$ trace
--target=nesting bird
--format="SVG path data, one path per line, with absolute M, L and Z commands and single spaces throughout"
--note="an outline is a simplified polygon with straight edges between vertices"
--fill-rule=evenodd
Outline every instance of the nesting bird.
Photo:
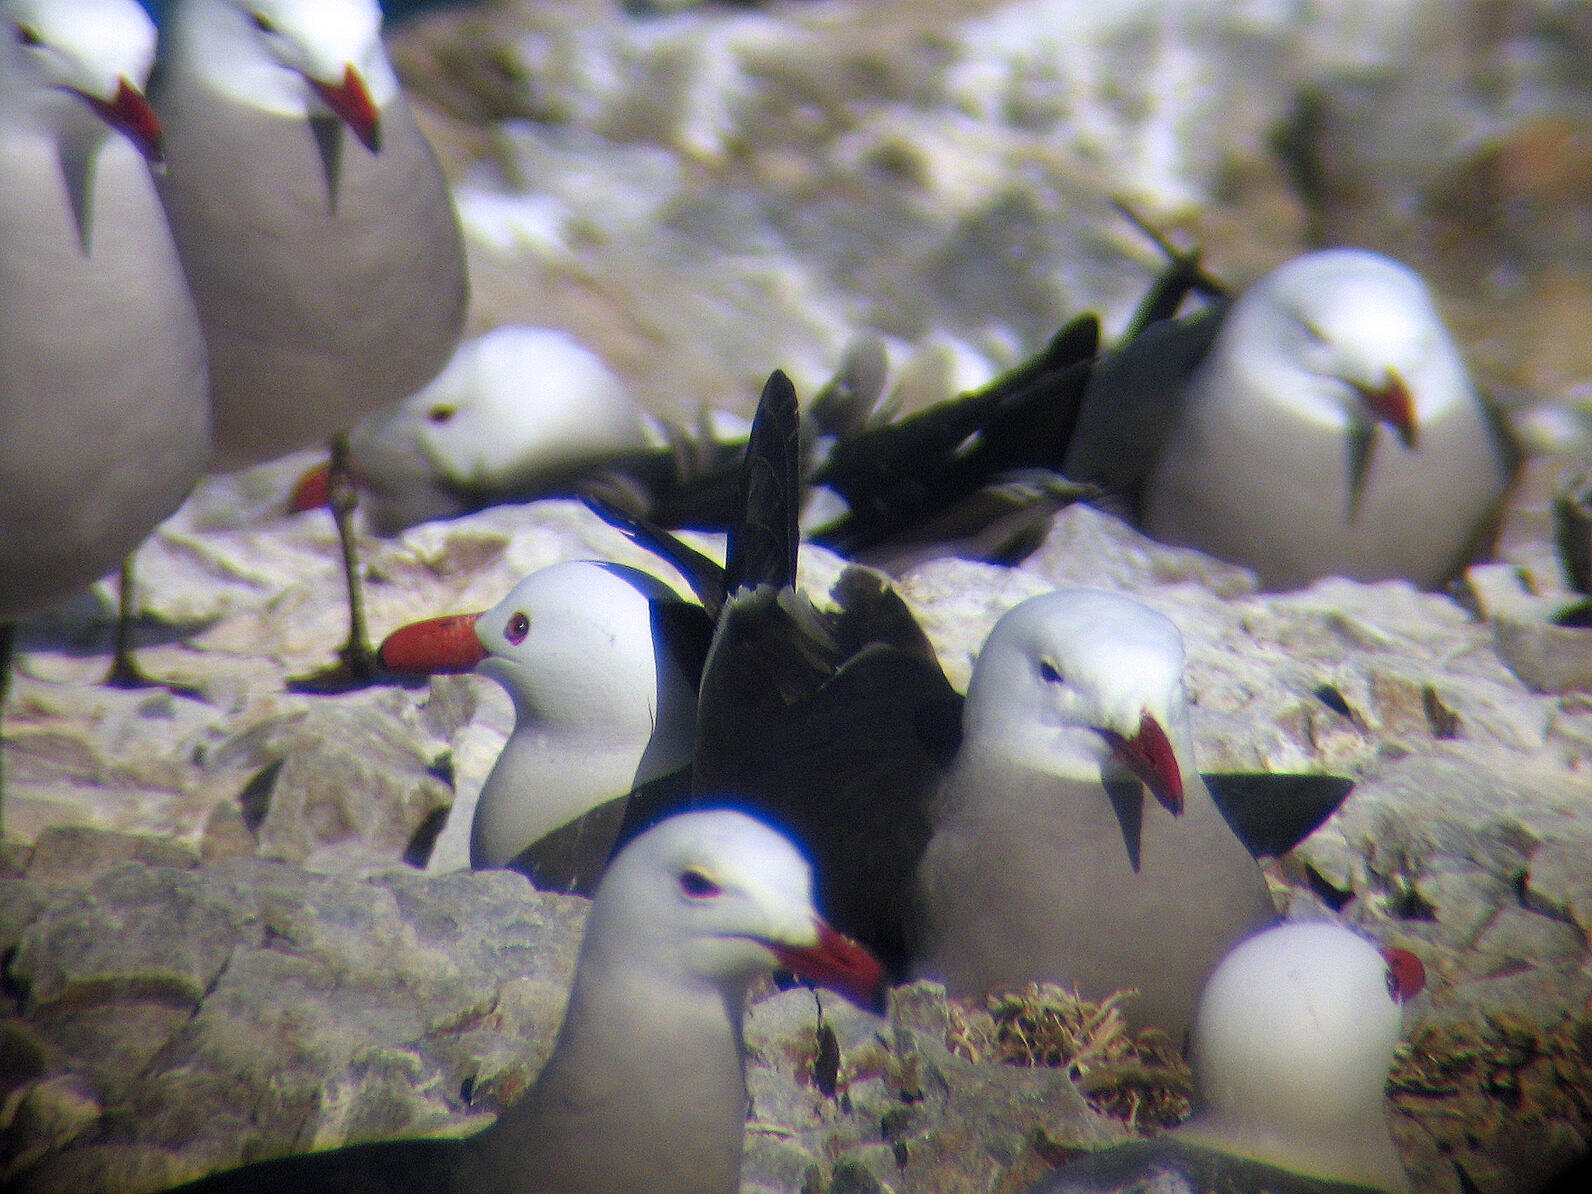
M 1226 948 L 1276 915 L 1253 855 L 1195 769 L 1184 690 L 1182 639 L 1170 621 L 1122 595 L 1078 589 L 1036 597 L 1008 612 L 984 643 L 965 701 L 951 687 L 912 612 L 878 574 L 854 566 L 843 572 L 825 609 L 796 589 L 797 421 L 794 391 L 778 373 L 766 385 L 751 435 L 743 489 L 746 511 L 722 570 L 657 530 L 631 520 L 622 526 L 682 569 L 717 618 L 698 698 L 692 800 L 712 803 L 727 792 L 792 836 L 816 862 L 820 906 L 842 928 L 867 943 L 895 972 L 941 978 L 957 994 L 979 994 L 1040 980 L 1074 984 L 1095 1000 L 1126 986 L 1141 990 L 1129 1017 L 1180 1037 L 1189 1025 L 1201 984 Z M 1295 793 L 1277 790 L 1269 812 L 1285 822 L 1304 810 Z M 1311 809 L 1312 827 L 1348 790 L 1334 783 L 1330 803 Z M 1274 836 L 1286 849 L 1303 832 Z
M 1161 321 L 1099 364 L 1063 464 L 1068 477 L 1100 483 L 1124 500 L 1147 535 L 1252 568 L 1268 588 L 1293 588 L 1330 574 L 1366 581 L 1403 577 L 1428 588 L 1442 584 L 1483 541 L 1512 475 L 1513 451 L 1474 386 L 1421 278 L 1395 261 L 1361 249 L 1333 249 L 1296 258 L 1262 279 L 1228 307 L 1185 322 Z
M 628 389 L 597 356 L 564 331 L 508 324 L 462 344 L 442 372 L 395 409 L 363 419 L 351 432 L 349 467 L 360 486 L 366 519 L 377 533 L 390 534 L 425 520 L 457 516 L 489 504 L 566 494 L 595 469 L 611 467 L 653 446 L 647 421 Z
M 619 837 L 633 789 L 663 781 L 689 767 L 693 751 L 698 677 L 711 628 L 700 608 L 683 602 L 664 583 L 634 568 L 592 561 L 571 561 L 544 567 L 523 580 L 493 609 L 474 615 L 454 615 L 412 624 L 388 635 L 379 652 L 383 667 L 397 675 L 475 671 L 499 681 L 514 702 L 515 726 L 480 794 L 471 829 L 471 863 L 477 867 L 514 867 L 545 889 L 591 893 Z
M 1275 926 L 1240 943 L 1216 967 L 1201 997 L 1193 1034 L 1194 1112 L 1189 1120 L 1162 1137 L 1106 1150 L 1063 1168 L 1033 1187 L 1030 1194 L 1080 1194 L 1084 1191 L 1154 1189 L 1174 1194 L 1218 1189 L 1239 1194 L 1318 1194 L 1349 1189 L 1406 1194 L 1410 1187 L 1389 1131 L 1385 1092 L 1405 1006 L 1425 986 L 1424 966 L 1414 954 L 1398 948 L 1384 949 L 1334 922 L 1303 922 Z
M 882 1005 L 884 972 L 867 952 L 828 926 L 812 908 L 810 867 L 786 839 L 749 817 L 731 811 L 704 811 L 670 818 L 634 839 L 615 859 L 595 895 L 564 1020 L 551 1055 L 530 1090 L 487 1129 L 470 1138 L 384 1142 L 252 1165 L 182 1187 L 189 1194 L 244 1194 L 285 1189 L 311 1194 L 447 1191 L 453 1194 L 734 1194 L 738 1190 L 747 1104 L 741 1024 L 748 987 L 775 967 L 791 970 L 877 1011 Z
M 962 714 L 962 742 L 933 797 L 933 834 L 917 870 L 919 972 L 945 981 L 952 993 L 979 994 L 1041 980 L 1076 986 L 1085 997 L 1098 1000 L 1120 988 L 1137 987 L 1141 997 L 1127 1006 L 1131 1023 L 1159 1025 L 1178 1040 L 1191 1021 L 1201 985 L 1227 948 L 1277 915 L 1263 877 L 1195 769 L 1183 679 L 1182 638 L 1169 620 L 1123 595 L 1093 590 L 1062 590 L 1027 599 L 1006 613 L 991 631 L 975 663 Z

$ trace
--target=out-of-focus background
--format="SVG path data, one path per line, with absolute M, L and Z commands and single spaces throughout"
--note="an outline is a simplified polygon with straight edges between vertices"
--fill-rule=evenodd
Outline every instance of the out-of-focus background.
M 1592 348 L 1585 334 L 1592 283 L 1592 11 L 1582 4 L 1419 0 L 1086 3 L 1082 0 L 788 0 L 765 4 L 617 4 L 612 0 L 458 4 L 393 22 L 392 51 L 455 181 L 472 253 L 475 329 L 514 319 L 565 326 L 597 348 L 661 412 L 748 401 L 768 369 L 780 365 L 810 384 L 827 374 L 849 334 L 872 327 L 911 347 L 932 343 L 968 377 L 1019 357 L 1080 309 L 1100 309 L 1116 328 L 1158 264 L 1157 253 L 1108 206 L 1120 196 L 1183 244 L 1204 244 L 1212 270 L 1238 285 L 1309 246 L 1352 243 L 1386 251 L 1422 271 L 1435 286 L 1478 374 L 1509 402 L 1584 402 Z

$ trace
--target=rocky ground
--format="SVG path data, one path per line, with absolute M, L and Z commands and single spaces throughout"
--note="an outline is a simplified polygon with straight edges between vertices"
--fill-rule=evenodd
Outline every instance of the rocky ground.
M 599 349 L 659 414 L 747 404 L 770 367 L 789 367 L 808 396 L 859 327 L 884 330 L 920 397 L 1000 365 L 1085 307 L 1120 322 L 1156 261 L 1107 203 L 1124 192 L 1239 281 L 1319 238 L 1383 247 L 1430 271 L 1478 369 L 1539 455 L 1513 503 L 1501 558 L 1447 594 L 1329 580 L 1298 593 L 1259 595 L 1245 572 L 1145 541 L 1104 513 L 1074 507 L 1022 569 L 931 560 L 899 578 L 959 685 L 994 618 L 1021 598 L 1065 582 L 1124 588 L 1173 617 L 1187 638 L 1201 767 L 1337 771 L 1359 780 L 1345 808 L 1272 873 L 1292 916 L 1335 915 L 1423 956 L 1430 976 L 1393 1083 L 1397 1136 L 1420 1191 L 1526 1192 L 1592 1140 L 1592 632 L 1547 628 L 1542 615 L 1569 600 L 1553 551 L 1545 498 L 1583 449 L 1589 255 L 1583 17 L 1573 5 L 1314 4 L 1299 25 L 1260 5 L 1127 5 L 1089 29 L 1059 0 L 824 0 L 716 8 L 643 21 L 595 0 L 469 7 L 403 28 L 395 45 L 456 180 L 471 242 L 477 328 L 521 318 L 570 327 Z M 457 873 L 460 826 L 511 722 L 506 696 L 476 676 L 322 698 L 289 692 L 287 680 L 327 662 L 344 628 L 335 543 L 323 516 L 280 513 L 304 457 L 205 484 L 140 554 L 141 661 L 188 692 L 104 689 L 110 594 L 97 591 L 26 625 L 4 725 L 6 839 L 0 853 L 0 1182 L 38 1190 L 148 1190 L 237 1159 L 390 1135 L 471 1130 L 530 1081 L 552 1038 L 584 911 L 578 899 L 539 895 L 513 875 Z M 966 1012 L 921 987 L 900 994 L 889 1022 L 798 990 L 761 1000 L 750 1015 L 754 1101 L 744 1185 L 756 1190 L 1014 1191 L 1068 1154 L 1131 1130 L 1088 1106 L 1067 1068 L 1017 1068 L 967 1044 Z M 370 618 L 378 634 L 416 617 L 491 606 L 524 573 L 558 559 L 595 556 L 654 566 L 581 508 L 538 502 L 367 542 Z M 818 548 L 804 552 L 803 582 L 821 591 L 840 564 Z M 820 1021 L 838 1035 L 839 1070 L 816 1066 Z

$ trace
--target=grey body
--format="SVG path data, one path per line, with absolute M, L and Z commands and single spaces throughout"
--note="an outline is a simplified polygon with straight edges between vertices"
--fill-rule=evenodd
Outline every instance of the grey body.
M 696 997 L 665 1008 L 647 980 L 620 975 L 599 983 L 586 957 L 556 1051 L 528 1095 L 472 1141 L 451 1187 L 460 1194 L 607 1194 L 619 1190 L 666 1194 L 730 1194 L 738 1187 L 747 1099 L 742 1067 L 741 1000 L 703 989 Z M 620 1127 L 632 1146 L 620 1146 Z
M 1198 778 L 1185 769 L 1185 808 L 1176 818 L 1146 795 L 1136 780 L 1122 780 L 1118 791 L 1128 828 L 1102 781 L 1062 778 L 965 746 L 940 789 L 934 834 L 919 869 L 920 933 L 919 972 L 943 980 L 953 995 L 977 995 L 1039 981 L 1059 982 L 1096 1001 L 1121 988 L 1136 987 L 1141 995 L 1124 1007 L 1132 1024 L 1157 1024 L 1179 1042 L 1190 1024 L 1204 980 L 1230 946 L 1277 916 L 1261 874 Z M 1130 859 L 1129 838 L 1137 839 L 1138 867 Z M 1136 835 L 1130 827 L 1134 811 L 1142 818 Z
M 672 817 L 636 837 L 615 857 L 595 896 L 564 1020 L 553 1051 L 531 1089 L 490 1127 L 468 1139 L 383 1142 L 245 1166 L 182 1188 L 189 1194 L 250 1194 L 283 1190 L 312 1194 L 737 1194 L 747 1109 L 742 1018 L 748 987 L 780 964 L 877 1008 L 883 999 L 883 970 L 861 948 L 835 935 L 812 908 L 810 869 L 792 845 L 764 826 L 738 813 L 717 810 Z
M 61 141 L 35 126 L 0 123 L 0 394 L 0 620 L 14 619 L 59 601 L 113 569 L 179 505 L 206 465 L 210 447 L 204 344 L 147 165 L 129 140 L 105 127 L 79 99 L 62 95 L 60 102 L 82 108 L 68 118 Z
M 1186 320 L 1159 322 L 1097 366 L 1063 465 L 1068 477 L 1103 483 L 1147 534 L 1164 542 L 1191 547 L 1254 569 L 1265 587 L 1285 590 L 1331 574 L 1367 581 L 1402 577 L 1424 587 L 1439 587 L 1483 544 L 1512 474 L 1515 452 L 1467 373 L 1420 277 L 1390 259 L 1359 250 L 1332 250 L 1298 258 L 1270 274 L 1233 303 Z M 1379 388 L 1395 376 L 1408 386 L 1417 443 L 1409 446 L 1365 408 L 1356 390 Z
M 373 411 L 395 404 L 430 380 L 447 362 L 459 339 L 468 294 L 460 230 L 440 167 L 400 94 L 380 110 L 380 149 L 371 153 L 333 117 L 298 118 L 248 106 L 216 92 L 188 66 L 182 40 L 189 35 L 177 6 L 167 31 L 178 52 L 162 55 L 165 67 L 152 101 L 164 127 L 168 162 L 160 188 L 210 347 L 217 467 L 241 466 L 317 443 Z

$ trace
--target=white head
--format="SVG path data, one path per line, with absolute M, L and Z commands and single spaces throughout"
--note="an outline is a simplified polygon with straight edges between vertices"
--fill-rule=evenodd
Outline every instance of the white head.
M 1184 772 L 1193 772 L 1183 678 L 1184 652 L 1180 633 L 1170 620 L 1120 593 L 1083 589 L 1061 590 L 1027 599 L 1006 613 L 991 631 L 972 671 L 963 717 L 968 746 L 1023 759 L 1026 764 L 1069 778 L 1092 779 L 1137 775 L 1171 811 L 1181 810 Z
M 1225 957 L 1207 981 L 1196 1016 L 1192 1047 L 1196 1084 L 1196 1116 L 1179 1131 L 1192 1139 L 1299 1172 L 1393 1190 L 1407 1189 L 1406 1179 L 1393 1156 L 1383 1095 L 1401 1026 L 1402 1008 L 1424 985 L 1424 971 L 1415 955 L 1403 950 L 1385 950 L 1334 922 L 1280 924 L 1246 939 Z
M 654 602 L 678 599 L 661 581 L 639 570 L 601 561 L 568 561 L 542 568 L 523 579 L 495 607 L 480 614 L 456 615 L 412 624 L 392 633 L 381 646 L 382 665 L 399 674 L 421 674 L 475 670 L 498 681 L 510 693 L 520 724 L 597 726 L 632 721 L 638 708 L 649 722 L 660 705 L 660 685 L 669 681 L 670 656 L 655 634 Z
M 352 468 L 361 481 L 394 515 L 388 521 L 400 526 L 465 510 L 467 491 L 504 492 L 557 478 L 575 468 L 646 444 L 645 421 L 631 394 L 599 357 L 563 331 L 510 324 L 463 343 L 443 371 L 391 413 L 359 424 L 351 437 Z
M 1418 443 L 1419 429 L 1453 403 L 1473 400 L 1463 365 L 1420 276 L 1394 260 L 1362 249 L 1333 249 L 1297 257 L 1266 276 L 1239 299 L 1225 321 L 1216 351 L 1229 368 L 1247 375 L 1249 392 L 1265 392 L 1303 416 L 1330 427 L 1386 423 L 1412 448 Z
M 577 982 L 612 980 L 615 974 L 668 988 L 698 987 L 726 996 L 737 1010 L 749 982 L 774 968 L 786 968 L 834 988 L 864 1007 L 878 1009 L 883 996 L 885 972 L 865 949 L 832 930 L 813 908 L 810 866 L 787 839 L 760 822 L 733 810 L 687 812 L 667 819 L 635 838 L 616 856 L 598 887 L 577 970 Z
M 243 104 L 291 118 L 335 113 L 369 146 L 377 137 L 376 115 L 398 94 L 398 84 L 380 37 L 381 9 L 376 0 L 178 0 L 168 17 L 161 55 L 178 60 L 216 90 Z
M 13 112 L 31 111 L 38 119 L 60 121 L 89 112 L 130 137 L 149 157 L 157 154 L 158 126 L 142 95 L 155 57 L 156 30 L 148 14 L 133 0 L 0 0 L 0 103 Z

